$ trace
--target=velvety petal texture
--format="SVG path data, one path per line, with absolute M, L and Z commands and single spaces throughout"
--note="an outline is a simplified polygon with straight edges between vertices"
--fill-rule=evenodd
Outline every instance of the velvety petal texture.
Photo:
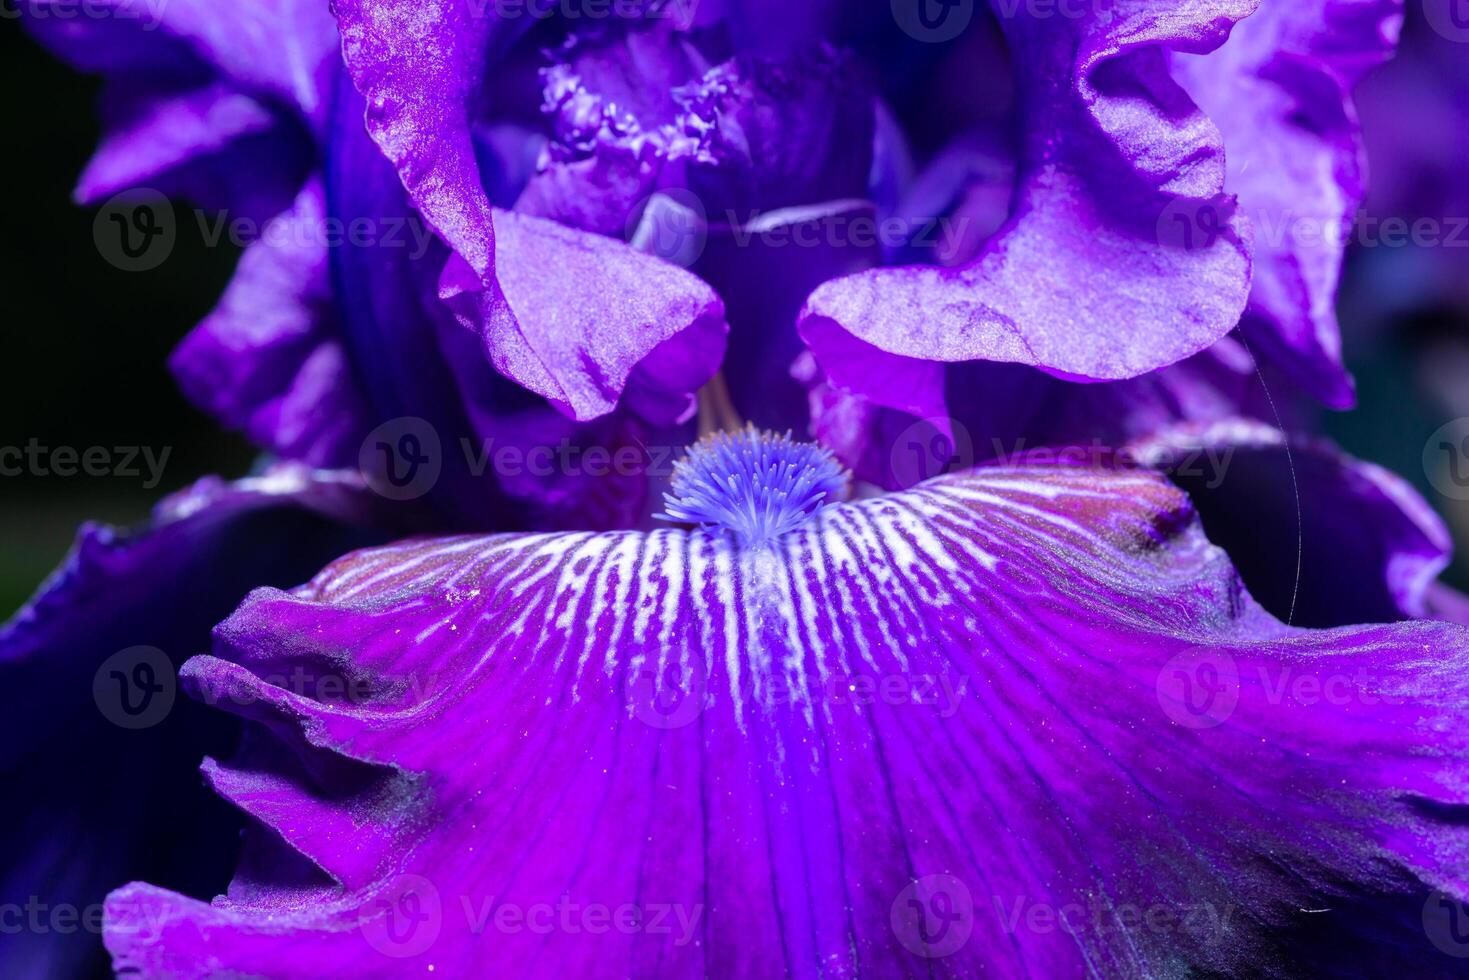
M 545 973 L 683 976 L 1019 976 L 1298 975 L 1316 962 L 1291 940 L 1316 908 L 1351 910 L 1361 897 L 1469 896 L 1464 821 L 1469 632 L 1427 622 L 1315 632 L 1285 627 L 1250 601 L 1222 553 L 1205 540 L 1185 496 L 1157 476 L 1038 467 L 982 469 L 905 492 L 826 508 L 787 535 L 748 549 L 716 531 L 468 537 L 409 541 L 345 558 L 293 593 L 259 590 L 217 630 L 214 655 L 193 660 L 183 674 L 195 696 L 250 718 L 255 735 L 233 760 L 206 762 L 206 779 L 253 820 L 244 860 L 230 891 L 209 904 L 138 883 L 109 898 L 107 940 L 118 968 L 153 975 L 387 976 Z M 1416 920 L 1363 959 L 1425 969 L 1434 964 Z M 1358 952 L 1349 929 L 1334 951 Z
M 1217 200 L 1225 184 L 1221 134 L 1167 73 L 1170 51 L 1203 53 L 1221 44 L 1234 22 L 1252 11 L 1250 0 L 1174 4 L 1142 0 L 1089 8 L 1076 18 L 1043 17 L 1025 7 L 999 12 L 1022 92 L 1017 190 L 1009 220 L 968 264 L 953 268 L 921 267 L 875 271 L 827 283 L 812 293 L 800 325 L 801 334 L 832 381 L 885 406 L 925 416 L 946 414 L 937 382 L 940 362 L 991 360 L 1032 365 L 1064 378 L 1102 380 L 1130 378 L 1199 352 L 1234 327 L 1245 305 L 1250 265 L 1246 225 L 1227 212 L 1208 241 L 1173 234 L 1171 217 Z
M 728 330 L 722 304 L 712 289 L 689 272 L 636 250 L 624 242 L 570 228 L 548 221 L 499 210 L 493 212 L 498 232 L 494 289 L 463 292 L 454 284 L 466 266 L 456 254 L 445 272 L 445 295 L 465 326 L 479 331 L 488 358 L 499 371 L 558 407 L 570 418 L 587 422 L 611 413 L 624 393 L 657 422 L 684 421 L 694 410 L 693 393 L 719 369 Z
M 1336 408 L 1350 407 L 1354 400 L 1353 386 L 1341 363 L 1341 341 L 1334 308 L 1342 263 L 1365 192 L 1365 157 L 1351 90 L 1368 70 L 1393 55 L 1402 21 L 1403 0 L 1312 0 L 1308 2 L 1267 2 L 1232 31 L 1229 41 L 1210 56 L 1178 58 L 1174 71 L 1191 96 L 1223 131 L 1228 163 L 1226 187 L 1252 222 L 1255 234 L 1255 267 L 1245 329 L 1312 394 Z M 1214 220 L 1202 211 L 1196 218 Z
M 207 647 L 210 627 L 252 588 L 270 580 L 287 586 L 320 562 L 378 538 L 355 528 L 374 520 L 375 503 L 358 478 L 284 465 L 235 483 L 209 478 L 159 504 L 149 525 L 132 532 L 97 524 L 84 525 L 66 562 L 0 631 L 0 763 L 10 804 L 0 814 L 0 831 L 14 843 L 0 867 L 0 902 L 20 908 L 36 898 L 51 908 L 69 905 L 82 917 L 117 885 L 143 874 L 191 891 L 217 889 L 227 878 L 236 848 L 237 822 L 202 791 L 192 770 L 200 751 L 231 746 L 234 726 L 174 693 L 176 666 Z M 68 976 L 102 969 L 105 958 L 96 934 L 31 928 L 9 931 L 0 947 L 0 971 L 9 976 Z

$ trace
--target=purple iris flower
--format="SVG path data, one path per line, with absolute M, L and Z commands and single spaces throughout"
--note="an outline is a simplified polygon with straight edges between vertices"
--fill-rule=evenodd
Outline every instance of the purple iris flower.
M 106 942 L 117 969 L 149 976 L 468 975 L 553 971 L 642 975 L 1289 975 L 1303 970 L 1440 963 L 1439 917 L 1468 895 L 1463 827 L 1466 631 L 1445 623 L 1448 532 L 1406 484 L 1304 433 L 1316 407 L 1352 404 L 1333 308 L 1343 243 L 1271 233 L 1282 218 L 1339 225 L 1366 192 L 1352 87 L 1393 50 L 1402 6 L 1389 0 L 1108 0 L 1045 14 L 1040 4 L 552 2 L 171 0 L 158 23 L 31 16 L 37 38 L 104 81 L 107 134 L 77 193 L 91 202 L 140 185 L 269 221 L 215 310 L 179 346 L 172 365 L 187 394 L 269 454 L 258 474 L 171 497 L 137 533 L 87 527 L 67 564 L 0 634 L 0 659 L 35 692 L 52 671 L 84 684 L 113 652 L 147 643 L 183 663 L 178 681 L 196 703 L 153 730 L 161 753 L 207 759 L 204 780 L 246 823 L 177 809 L 195 775 L 180 759 L 114 750 L 91 705 L 57 692 L 16 713 L 17 770 L 46 800 L 20 832 L 49 844 L 3 877 L 8 891 L 66 877 L 78 897 L 125 884 L 108 898 Z M 641 465 L 611 473 L 494 466 L 495 451 L 632 451 Z M 160 838 L 235 873 L 212 903 L 191 897 L 188 870 L 155 859 Z M 60 775 L 32 723 L 82 717 L 79 770 Z M 15 963 L 60 970 L 80 954 L 31 937 Z M 334 246 L 321 230 L 357 222 L 373 242 Z M 658 447 L 693 447 L 670 475 L 653 465 Z M 245 721 L 236 747 L 219 728 L 221 708 Z

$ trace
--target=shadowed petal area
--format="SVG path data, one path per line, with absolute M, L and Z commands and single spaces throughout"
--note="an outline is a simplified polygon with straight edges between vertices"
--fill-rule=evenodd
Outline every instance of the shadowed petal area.
M 1226 44 L 1209 56 L 1178 59 L 1175 69 L 1180 81 L 1221 129 L 1228 153 L 1227 189 L 1236 196 L 1255 229 L 1255 267 L 1245 330 L 1317 397 L 1334 407 L 1350 407 L 1355 400 L 1352 383 L 1341 363 L 1341 339 L 1334 309 L 1343 256 L 1365 192 L 1365 157 L 1351 90 L 1367 71 L 1393 55 L 1402 21 L 1403 0 L 1306 0 L 1302 2 L 1267 2 L 1235 28 Z
M 291 209 L 273 219 L 243 255 L 237 271 L 216 309 L 192 331 L 171 357 L 171 367 L 186 395 L 226 424 L 247 433 L 254 442 L 284 456 L 320 466 L 353 466 L 362 438 L 372 424 L 339 335 L 329 276 L 330 250 L 321 181 L 313 178 L 301 191 Z
M 1218 340 L 1238 322 L 1249 287 L 1249 250 L 1243 225 L 1220 198 L 1225 182 L 1220 133 L 1168 74 L 1169 51 L 1207 52 L 1222 42 L 1233 22 L 1254 9 L 1251 0 L 1175 3 L 1129 0 L 1068 17 L 1042 17 L 1023 8 L 1000 17 L 1023 93 L 1017 189 L 1009 220 L 967 264 L 954 267 L 915 267 L 872 271 L 827 283 L 813 292 L 801 317 L 800 332 L 833 382 L 886 406 L 924 416 L 942 415 L 941 362 L 985 360 L 1030 364 L 1062 377 L 1089 380 L 1123 380 L 1180 360 Z M 1180 235 L 1172 219 L 1205 206 L 1220 208 L 1221 220 L 1207 235 Z
M 1267 415 L 1271 404 L 1247 349 L 1230 337 L 1182 362 L 1128 381 L 1088 384 L 1064 381 L 1023 365 L 979 361 L 944 365 L 913 363 L 915 370 L 937 369 L 936 389 L 944 394 L 943 412 L 897 409 L 832 384 L 809 353 L 798 360 L 792 374 L 807 388 L 813 432 L 862 478 L 888 489 L 902 489 L 939 474 L 990 461 L 1005 463 L 1043 448 L 1084 447 L 1091 459 L 1180 421 L 1211 422 L 1234 417 L 1253 408 Z
M 223 5 L 205 0 L 175 0 L 153 6 L 117 0 L 101 0 L 83 12 L 62 0 L 43 0 L 25 6 L 27 29 L 57 55 L 79 69 L 103 75 L 105 137 L 76 189 L 78 199 L 91 204 L 121 191 L 145 186 L 185 197 L 206 208 L 230 208 L 234 216 L 265 220 L 288 205 L 311 162 L 310 134 L 323 126 L 330 80 L 336 71 L 337 37 L 327 6 L 311 0 L 273 0 L 243 5 Z
M 131 532 L 94 524 L 83 527 L 68 561 L 0 631 L 0 765 L 10 805 L 0 817 L 0 834 L 17 843 L 0 869 L 0 902 L 25 909 L 29 899 L 43 904 L 43 928 L 24 928 L 0 941 L 0 972 L 8 976 L 68 976 L 102 968 L 102 949 L 95 925 L 65 932 L 46 927 L 51 909 L 72 906 L 82 918 L 111 889 L 141 874 L 170 881 L 173 887 L 206 895 L 226 880 L 237 845 L 237 823 L 208 797 L 191 768 L 199 752 L 229 748 L 235 727 L 223 716 L 174 696 L 174 666 L 207 646 L 209 629 L 255 585 L 298 581 L 320 562 L 379 538 L 350 528 L 366 520 L 372 504 L 359 478 L 335 476 L 284 465 L 231 484 L 213 477 L 161 502 L 148 526 Z
M 308 118 L 319 119 L 327 101 L 338 37 L 327 6 L 313 0 L 259 0 L 250 4 L 220 4 L 211 0 L 175 0 L 149 5 L 127 0 L 97 0 L 82 12 L 65 0 L 40 0 L 27 6 L 32 13 L 31 27 L 54 50 L 81 69 L 91 71 L 149 68 L 154 75 L 180 70 L 189 59 L 240 86 L 291 104 Z
M 1455 618 L 1431 611 L 1434 582 L 1449 563 L 1453 543 L 1446 525 L 1408 483 L 1379 466 L 1352 458 L 1325 440 L 1287 434 L 1260 423 L 1234 419 L 1206 425 L 1182 425 L 1161 430 L 1135 441 L 1129 449 L 1141 463 L 1167 473 L 1194 498 L 1210 538 L 1228 551 L 1254 596 L 1274 614 L 1293 623 L 1316 627 L 1396 620 L 1407 617 Z
M 28 7 L 27 25 L 48 47 L 77 67 L 103 74 L 104 139 L 79 181 L 75 196 L 89 204 L 132 189 L 150 188 L 223 213 L 212 217 L 196 214 L 208 245 L 246 246 L 235 276 L 219 304 L 176 351 L 171 365 L 190 400 L 269 451 L 316 466 L 345 466 L 355 461 L 357 443 L 368 428 L 360 394 L 339 338 L 327 267 L 331 236 L 320 181 L 311 175 L 326 127 L 331 88 L 341 74 L 336 26 L 325 4 L 312 0 L 268 0 L 241 6 L 189 0 L 147 5 L 116 0 L 102 0 L 82 13 L 69 4 L 44 2 Z
M 195 696 L 243 714 L 280 746 L 205 765 L 210 782 L 258 823 L 234 887 L 211 905 L 137 883 L 110 896 L 106 939 L 118 969 L 188 978 L 226 972 L 280 976 L 512 975 L 820 976 L 1298 975 L 1315 961 L 1288 942 L 1306 910 L 1388 892 L 1408 899 L 1431 887 L 1465 898 L 1465 724 L 1469 633 L 1448 624 L 1416 623 L 1315 632 L 1283 627 L 1249 599 L 1222 553 L 1205 540 L 1184 494 L 1154 475 L 1041 467 L 970 471 L 894 495 L 828 507 L 769 545 L 745 549 L 712 532 L 509 535 L 409 541 L 345 558 L 293 593 L 260 589 L 216 631 L 215 655 L 191 660 L 183 674 Z M 1432 966 L 1418 923 L 1359 961 Z M 299 667 L 308 676 L 345 675 L 359 694 L 283 688 L 267 679 Z

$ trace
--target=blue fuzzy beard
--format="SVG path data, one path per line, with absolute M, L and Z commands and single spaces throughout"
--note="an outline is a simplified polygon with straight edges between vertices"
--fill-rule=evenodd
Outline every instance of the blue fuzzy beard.
M 691 446 L 686 456 L 676 465 L 670 493 L 665 494 L 665 512 L 655 516 L 661 520 L 727 529 L 746 546 L 758 545 L 798 527 L 824 506 L 844 498 L 849 477 L 830 453 L 822 447 L 749 427 L 737 433 L 718 432 Z

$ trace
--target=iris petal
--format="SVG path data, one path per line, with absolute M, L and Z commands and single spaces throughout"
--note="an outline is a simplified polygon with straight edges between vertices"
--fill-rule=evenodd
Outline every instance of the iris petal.
M 1403 15 L 1403 0 L 1316 0 L 1304 3 L 1267 3 L 1237 26 L 1221 50 L 1205 58 L 1181 58 L 1174 67 L 1182 84 L 1220 127 L 1228 150 L 1227 185 L 1256 226 L 1255 269 L 1245 329 L 1314 395 L 1335 407 L 1350 407 L 1354 401 L 1353 386 L 1341 363 L 1341 341 L 1334 308 L 1342 261 L 1365 189 L 1365 158 L 1351 90 L 1367 71 L 1393 55 Z
M 1167 73 L 1168 51 L 1208 52 L 1223 41 L 1232 23 L 1254 8 L 1250 2 L 1168 4 L 1137 1 L 1087 11 L 1078 18 L 1043 18 L 1023 10 L 1002 18 L 1024 102 L 1017 197 L 1009 221 L 968 264 L 954 268 L 921 267 L 874 271 L 827 283 L 813 293 L 803 313 L 800 332 L 833 382 L 891 408 L 941 416 L 940 363 L 981 359 L 1033 365 L 1065 379 L 1122 380 L 1176 362 L 1207 347 L 1234 327 L 1244 307 L 1249 281 L 1248 234 L 1227 201 L 1221 203 L 1225 166 L 1219 132 Z M 1181 235 L 1173 228 L 1175 215 L 1191 221 L 1202 207 L 1218 218 L 1205 233 Z
M 15 843 L 0 866 L 0 901 L 19 909 L 38 896 L 53 907 L 70 906 L 82 917 L 113 888 L 139 874 L 155 877 L 185 890 L 207 892 L 226 880 L 239 826 L 201 790 L 191 767 L 202 749 L 231 745 L 234 726 L 221 715 L 174 696 L 174 666 L 207 646 L 210 627 L 254 586 L 266 580 L 288 585 L 325 559 L 382 537 L 352 529 L 373 520 L 377 507 L 359 479 L 284 465 L 242 481 L 205 480 L 159 504 L 149 525 L 130 533 L 104 525 L 84 525 L 69 558 L 28 604 L 0 629 L 0 760 L 11 805 L 0 814 L 0 833 Z M 70 930 L 22 929 L 0 943 L 0 972 L 13 976 L 77 975 L 100 966 L 101 947 Z M 157 693 L 113 684 L 143 676 Z
M 260 589 L 217 631 L 215 651 L 183 670 L 195 695 L 254 720 L 286 749 L 206 766 L 212 783 L 261 823 L 234 890 L 210 905 L 137 884 L 110 896 L 107 941 L 118 968 L 188 977 L 224 970 L 294 977 L 330 968 L 367 976 L 543 970 L 673 976 L 982 974 L 1148 976 L 1194 972 L 1278 973 L 1307 955 L 1285 943 L 1301 909 L 1430 887 L 1464 898 L 1464 743 L 1469 632 L 1426 622 L 1314 632 L 1285 627 L 1250 601 L 1222 553 L 1205 540 L 1184 495 L 1155 476 L 1044 468 L 995 469 L 941 479 L 904 493 L 830 507 L 778 540 L 750 548 L 709 532 L 513 535 L 411 541 L 345 558 L 293 593 Z M 1035 906 L 1066 916 L 1067 928 L 1036 926 Z M 305 685 L 272 681 L 299 668 Z

